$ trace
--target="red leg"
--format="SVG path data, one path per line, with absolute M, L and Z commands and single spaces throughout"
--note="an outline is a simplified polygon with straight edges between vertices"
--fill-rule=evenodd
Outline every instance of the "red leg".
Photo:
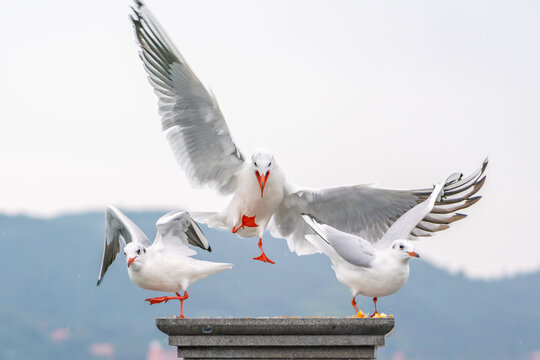
M 176 293 L 179 297 L 181 308 L 181 313 L 179 317 L 180 318 L 185 318 L 184 314 L 183 313 L 183 302 L 190 297 L 189 296 L 187 292 L 188 291 L 184 291 L 184 296 L 181 296 L 177 293 Z
M 257 260 L 270 263 L 272 264 L 276 264 L 266 256 L 263 249 L 262 244 L 262 238 L 260 238 L 259 241 L 258 245 L 261 251 L 261 255 L 257 257 L 253 258 L 253 260 Z
M 352 305 L 354 308 L 357 314 L 359 312 L 359 308 L 358 310 L 356 302 L 355 300 L 355 297 L 353 297 L 352 301 Z
M 378 311 L 377 310 L 377 297 L 374 297 L 373 300 L 375 308 L 375 312 L 371 315 L 370 316 L 370 317 L 374 317 L 375 315 L 379 315 Z
M 184 314 L 183 313 L 183 301 L 189 298 L 187 291 L 184 291 L 184 296 L 182 296 L 178 293 L 175 294 L 178 296 L 165 296 L 145 299 L 145 301 L 148 301 L 150 305 L 151 305 L 163 302 L 167 303 L 170 300 L 180 300 L 181 306 L 181 313 L 179 317 L 180 318 L 185 318 Z
M 241 223 L 238 227 L 234 226 L 233 225 L 232 232 L 233 233 L 235 233 L 242 228 L 246 227 L 244 226 L 251 227 L 258 227 L 258 226 L 255 222 L 255 216 L 249 217 L 245 215 L 242 215 L 242 219 Z

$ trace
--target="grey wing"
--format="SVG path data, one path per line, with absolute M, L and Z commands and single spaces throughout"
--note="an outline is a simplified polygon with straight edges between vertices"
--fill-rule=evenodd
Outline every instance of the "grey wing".
M 211 248 L 207 239 L 198 225 L 187 211 L 173 211 L 161 217 L 156 223 L 157 235 L 153 245 L 157 248 L 162 248 L 175 249 L 181 251 L 184 255 L 189 256 L 197 253 L 189 247 L 189 244 L 211 252 Z
M 233 192 L 236 184 L 236 174 L 244 162 L 244 157 L 233 141 L 227 125 L 216 101 L 208 92 L 193 72 L 144 4 L 137 0 L 131 20 L 135 28 L 137 42 L 140 48 L 140 55 L 150 83 L 159 99 L 159 112 L 162 117 L 161 123 L 176 159 L 190 180 L 195 185 L 208 185 L 214 187 L 222 194 Z
M 301 214 L 304 220 L 326 244 L 328 244 L 339 257 L 348 262 L 354 265 L 365 267 L 369 267 L 375 256 L 375 250 L 373 245 L 367 241 L 357 236 L 343 232 L 323 223 L 311 214 Z M 337 260 L 335 256 L 331 251 L 325 250 L 325 244 L 321 244 L 307 234 L 307 240 L 317 247 L 323 252 L 327 254 L 334 262 Z
M 377 242 L 375 246 L 379 249 L 384 249 L 390 247 L 393 241 L 400 239 L 407 239 L 413 230 L 432 210 L 436 201 L 439 197 L 442 191 L 442 189 L 445 183 L 437 184 L 428 198 L 407 211 L 392 224 L 388 230 L 383 236 L 380 241 Z
M 108 268 L 115 259 L 121 248 L 121 240 L 126 243 L 132 242 L 137 242 L 142 244 L 146 247 L 150 246 L 151 243 L 144 233 L 125 215 L 119 210 L 113 206 L 108 205 L 105 212 L 106 232 L 104 247 L 100 271 L 98 277 L 97 285 L 99 286 Z
M 373 243 L 377 242 L 397 219 L 410 209 L 428 198 L 434 189 L 408 190 L 398 190 L 382 189 L 369 186 L 358 185 L 314 190 L 302 190 L 290 193 L 286 196 L 279 209 L 275 212 L 269 228 L 273 236 L 286 238 L 290 249 L 302 255 L 318 252 L 316 248 L 305 239 L 305 234 L 309 234 L 311 230 L 301 217 L 300 213 L 311 213 L 323 222 L 339 230 L 359 236 Z M 460 173 L 450 176 L 444 186 L 441 194 L 430 213 L 411 230 L 411 235 L 417 237 L 430 236 L 435 232 L 447 229 L 452 222 L 462 219 L 467 216 L 456 212 L 475 204 L 481 197 L 475 195 L 485 182 L 484 173 L 488 163 L 486 159 L 477 171 L 465 178 Z

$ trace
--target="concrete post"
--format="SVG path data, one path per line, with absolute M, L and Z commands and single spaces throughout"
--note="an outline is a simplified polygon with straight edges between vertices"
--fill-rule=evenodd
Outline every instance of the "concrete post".
M 161 331 L 169 336 L 169 344 L 178 348 L 178 357 L 182 357 L 186 360 L 195 359 L 343 359 L 375 359 L 376 347 L 385 345 L 385 337 L 391 333 L 394 327 L 393 318 L 290 318 L 200 318 L 192 319 L 158 318 L 155 323 Z

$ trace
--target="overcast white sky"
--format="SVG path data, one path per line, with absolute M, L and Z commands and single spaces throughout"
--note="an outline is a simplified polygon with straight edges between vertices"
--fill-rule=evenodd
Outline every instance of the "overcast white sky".
M 247 156 L 258 146 L 270 147 L 292 183 L 312 187 L 375 182 L 381 187 L 414 188 L 430 186 L 455 171 L 472 172 L 489 155 L 488 180 L 482 192 L 484 199 L 467 211 L 470 217 L 417 247 L 432 262 L 453 270 L 464 270 L 471 276 L 496 276 L 535 269 L 540 266 L 540 243 L 537 228 L 540 174 L 538 166 L 539 143 L 540 53 L 540 3 L 533 1 L 248 1 L 195 1 L 147 0 L 149 6 L 201 80 L 214 91 L 238 146 Z M 209 190 L 193 190 L 175 162 L 160 129 L 156 100 L 140 63 L 128 15 L 130 1 L 10 1 L 3 5 L 5 12 L 0 27 L 0 167 L 0 212 L 50 216 L 67 212 L 102 209 L 108 202 L 127 209 L 183 208 L 215 211 L 227 203 Z

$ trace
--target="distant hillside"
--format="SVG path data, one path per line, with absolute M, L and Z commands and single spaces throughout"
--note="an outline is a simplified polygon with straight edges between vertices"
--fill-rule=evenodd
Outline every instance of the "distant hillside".
M 112 265 L 99 288 L 95 286 L 101 258 L 104 234 L 104 214 L 88 213 L 45 220 L 20 216 L 14 217 L 0 216 L 0 359 L 94 359 L 101 356 L 117 359 L 144 359 L 151 340 L 158 340 L 166 347 L 166 337 L 154 327 L 155 317 L 178 315 L 178 302 L 150 306 L 142 300 L 160 294 L 139 289 L 129 281 L 123 259 Z M 532 359 L 534 352 L 540 357 L 540 272 L 499 281 L 472 281 L 461 275 L 451 275 L 420 260 L 412 262 L 411 277 L 404 289 L 396 295 L 379 300 L 380 310 L 396 315 L 396 329 L 388 339 L 388 346 L 379 350 L 379 359 Z M 294 315 L 353 316 L 350 292 L 337 282 L 326 258 L 321 255 L 299 257 L 289 252 L 283 240 L 265 238 L 265 251 L 278 264 L 272 265 L 251 261 L 258 251 L 255 239 L 239 239 L 228 233 L 203 228 L 213 247 L 212 254 L 200 252 L 196 257 L 235 263 L 234 269 L 213 276 L 190 287 L 190 298 L 184 306 L 187 317 L 208 316 L 261 316 Z M 130 217 L 152 238 L 155 233 L 154 223 L 162 213 L 130 213 Z M 372 310 L 371 299 L 360 298 L 360 308 L 367 312 Z

